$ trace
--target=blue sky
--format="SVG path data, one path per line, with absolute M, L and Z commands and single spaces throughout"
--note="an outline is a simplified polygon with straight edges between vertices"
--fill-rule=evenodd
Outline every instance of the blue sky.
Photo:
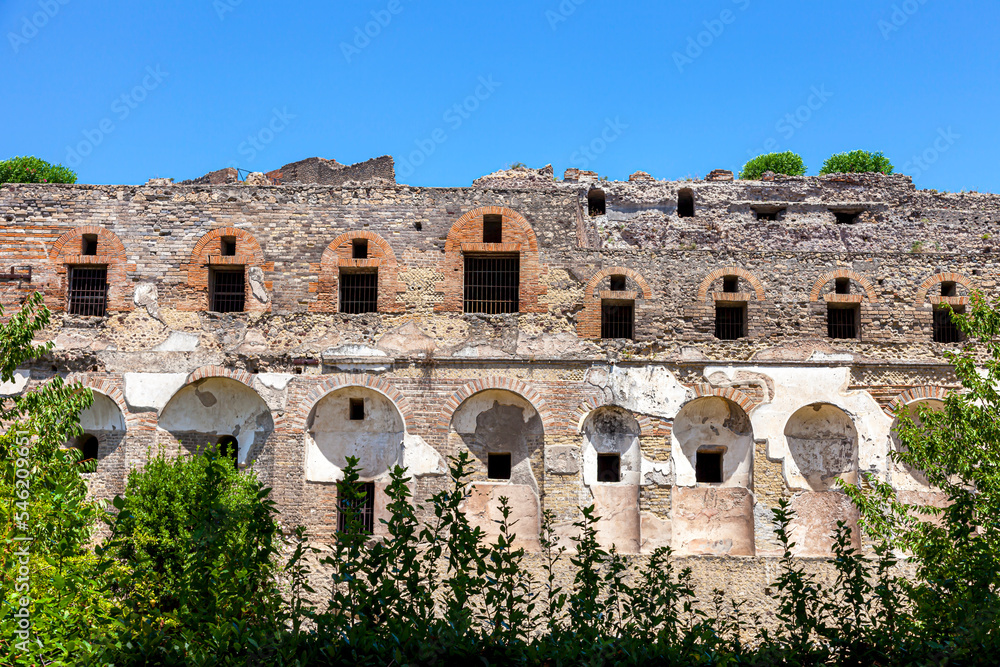
M 997 121 L 1000 2 L 915 0 L 628 2 L 577 0 L 430 3 L 413 0 L 272 3 L 259 0 L 175 0 L 166 4 L 91 0 L 5 0 L 0 6 L 0 75 L 6 99 L 0 110 L 0 157 L 29 154 L 74 167 L 84 183 L 141 183 L 152 177 L 192 178 L 228 165 L 264 172 L 299 159 L 321 155 L 347 164 L 388 153 L 396 158 L 399 181 L 416 185 L 458 186 L 511 163 L 586 168 L 619 180 L 640 169 L 660 178 L 702 177 L 714 168 L 739 169 L 750 156 L 773 149 L 799 151 L 813 175 L 830 154 L 859 148 L 882 151 L 922 189 L 1000 191 L 1000 125 Z

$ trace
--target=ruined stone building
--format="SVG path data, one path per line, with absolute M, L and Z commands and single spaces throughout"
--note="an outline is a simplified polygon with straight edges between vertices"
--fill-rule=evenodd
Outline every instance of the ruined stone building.
M 349 454 L 360 457 L 376 534 L 385 511 L 384 488 L 391 465 L 407 465 L 418 502 L 447 486 L 447 457 L 468 450 L 475 462 L 474 484 L 465 508 L 474 523 L 493 533 L 501 495 L 513 504 L 519 543 L 537 550 L 540 512 L 551 510 L 565 533 L 583 505 L 596 504 L 602 541 L 630 554 L 668 545 L 680 555 L 759 563 L 776 555 L 769 510 L 786 497 L 798 513 L 793 537 L 802 556 L 827 555 L 835 523 L 857 517 L 835 482 L 869 472 L 888 479 L 909 500 L 940 502 L 919 474 L 890 462 L 895 406 L 938 403 L 957 383 L 942 355 L 961 341 L 943 306 L 963 309 L 973 288 L 996 295 L 998 197 L 916 190 L 908 176 L 842 175 L 739 181 L 720 171 L 703 180 L 659 181 L 639 171 L 627 182 L 598 181 L 593 174 L 571 170 L 559 181 L 549 169 L 500 171 L 461 189 L 397 185 L 389 157 L 352 167 L 310 160 L 240 182 L 234 173 L 218 172 L 184 185 L 158 179 L 143 185 L 5 185 L 0 190 L 0 287 L 7 312 L 33 291 L 41 291 L 55 316 L 48 332 L 56 350 L 1 388 L 9 396 L 58 374 L 93 388 L 96 402 L 81 418 L 86 434 L 77 444 L 98 462 L 87 480 L 94 495 L 110 498 L 155 449 L 195 452 L 209 443 L 236 444 L 238 466 L 252 468 L 272 490 L 286 526 L 304 524 L 320 538 L 338 530 L 337 480 Z

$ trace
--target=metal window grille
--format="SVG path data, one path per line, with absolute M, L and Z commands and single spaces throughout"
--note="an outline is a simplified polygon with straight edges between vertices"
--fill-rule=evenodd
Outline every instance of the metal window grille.
M 465 257 L 464 288 L 464 312 L 487 314 L 516 313 L 519 308 L 519 255 L 474 255 Z
M 943 343 L 955 343 L 962 342 L 963 336 L 957 325 L 952 321 L 950 313 L 944 309 L 936 309 L 933 314 L 933 338 L 934 342 Z
M 615 483 L 620 482 L 620 454 L 598 454 L 597 461 L 597 478 L 599 482 Z
M 736 340 L 745 337 L 746 309 L 740 306 L 717 306 L 716 311 L 715 334 L 716 338 L 723 340 Z
M 616 302 L 603 301 L 602 306 L 601 337 L 605 339 L 634 339 L 634 304 L 630 302 Z
M 350 314 L 377 312 L 378 275 L 377 271 L 342 271 L 340 277 L 340 312 Z
M 721 483 L 723 480 L 723 451 L 696 451 L 696 480 L 700 483 Z
M 233 270 L 229 269 L 225 270 L 217 269 L 212 271 L 211 300 L 211 310 L 220 313 L 243 312 L 245 304 L 245 273 L 243 268 Z
M 106 315 L 107 297 L 107 267 L 71 267 L 70 272 L 70 287 L 68 297 L 68 310 L 71 315 L 102 317 Z
M 828 337 L 835 339 L 856 339 L 859 337 L 858 322 L 858 308 L 842 308 L 828 307 Z
M 356 519 L 360 525 L 364 534 L 371 534 L 374 530 L 375 485 L 373 482 L 357 482 L 352 485 L 359 493 L 365 496 L 354 502 L 353 507 L 350 500 L 342 497 L 338 499 L 338 532 L 345 532 L 347 528 L 347 510 L 353 509 L 357 512 Z

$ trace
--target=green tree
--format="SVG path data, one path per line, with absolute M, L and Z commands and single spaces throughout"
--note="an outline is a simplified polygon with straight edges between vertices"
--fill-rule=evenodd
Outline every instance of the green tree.
M 71 170 L 61 165 L 54 165 L 38 158 L 31 156 L 18 156 L 0 162 L 0 185 L 7 183 L 75 183 L 77 179 L 77 174 Z
M 760 155 L 747 162 L 744 166 L 739 176 L 740 180 L 759 180 L 763 174 L 768 171 L 778 174 L 793 176 L 801 176 L 805 174 L 807 169 L 801 156 L 790 151 L 779 153 L 772 153 Z
M 820 171 L 821 175 L 836 173 L 875 173 L 892 174 L 894 169 L 892 163 L 880 152 L 872 152 L 859 150 L 836 154 L 828 158 L 824 163 Z

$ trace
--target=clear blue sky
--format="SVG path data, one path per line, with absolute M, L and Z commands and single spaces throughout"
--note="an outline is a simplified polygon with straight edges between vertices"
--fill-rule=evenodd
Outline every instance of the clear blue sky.
M 389 153 L 395 157 L 400 181 L 417 185 L 460 186 L 510 163 L 588 168 L 618 180 L 641 168 L 659 178 L 702 176 L 716 167 L 738 170 L 750 156 L 770 148 L 798 151 L 814 175 L 829 154 L 859 148 L 884 151 L 900 171 L 914 174 L 919 188 L 999 192 L 1000 4 L 992 0 L 916 0 L 617 2 L 594 0 L 478 2 L 423 2 L 412 0 L 265 2 L 258 0 L 176 0 L 164 3 L 93 0 L 5 0 L 0 7 L 0 79 L 5 99 L 0 111 L 0 157 L 29 154 L 73 166 L 84 183 L 141 183 L 152 177 L 190 178 L 233 164 L 257 172 L 315 155 L 350 163 Z

